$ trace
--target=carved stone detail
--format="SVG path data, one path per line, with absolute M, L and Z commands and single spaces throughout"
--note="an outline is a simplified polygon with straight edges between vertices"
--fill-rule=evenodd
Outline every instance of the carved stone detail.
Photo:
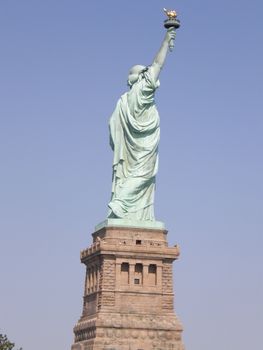
M 86 266 L 86 273 L 82 316 L 74 328 L 75 340 L 71 350 L 183 350 L 183 344 L 181 338 L 182 326 L 173 310 L 173 298 L 172 263 L 179 257 L 179 247 L 168 247 L 165 230 L 105 227 L 93 234 L 94 242 L 91 247 L 81 252 L 81 260 Z

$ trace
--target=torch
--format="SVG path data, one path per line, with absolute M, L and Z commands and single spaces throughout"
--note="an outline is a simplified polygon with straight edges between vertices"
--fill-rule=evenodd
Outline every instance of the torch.
M 180 20 L 177 19 L 177 15 L 176 11 L 172 10 L 168 10 L 164 8 L 164 12 L 165 12 L 168 18 L 164 21 L 164 26 L 166 29 L 173 28 L 174 28 L 174 30 L 178 29 L 180 26 Z M 169 48 L 171 52 L 172 51 L 174 47 L 174 42 L 172 39 L 169 44 Z

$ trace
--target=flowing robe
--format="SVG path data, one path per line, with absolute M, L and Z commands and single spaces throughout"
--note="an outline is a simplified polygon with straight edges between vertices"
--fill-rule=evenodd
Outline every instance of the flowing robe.
M 160 135 L 159 119 L 159 115 L 155 105 L 154 96 L 155 91 L 160 82 L 153 79 L 152 69 L 150 66 L 148 70 L 140 74 L 138 79 L 132 86 L 130 90 L 121 96 L 110 119 L 110 143 L 114 153 L 113 166 L 112 191 L 111 201 L 108 205 L 110 209 L 108 217 L 122 218 L 134 220 L 154 220 L 154 210 L 153 206 L 154 200 L 155 182 L 155 178 L 158 168 L 158 147 Z

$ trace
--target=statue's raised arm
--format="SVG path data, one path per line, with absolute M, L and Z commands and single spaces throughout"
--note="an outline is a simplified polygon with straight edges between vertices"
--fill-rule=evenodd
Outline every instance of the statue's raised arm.
M 175 39 L 176 33 L 174 29 L 175 28 L 169 28 L 166 33 L 165 37 L 159 50 L 155 57 L 153 62 L 151 66 L 153 76 L 155 80 L 156 81 L 157 81 L 161 70 L 165 62 L 166 57 L 171 43 Z

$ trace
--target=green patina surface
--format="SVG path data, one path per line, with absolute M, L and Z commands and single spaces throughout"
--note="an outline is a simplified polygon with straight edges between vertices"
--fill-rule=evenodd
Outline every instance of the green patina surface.
M 168 29 L 160 49 L 154 59 L 153 63 L 148 67 L 137 65 L 130 70 L 128 78 L 129 91 L 123 94 L 117 103 L 116 107 L 110 119 L 110 144 L 114 153 L 113 164 L 112 191 L 111 199 L 108 205 L 109 209 L 108 218 L 123 219 L 142 222 L 151 221 L 153 226 L 157 225 L 155 220 L 154 211 L 154 203 L 155 181 L 158 168 L 158 148 L 160 136 L 160 126 L 159 115 L 155 103 L 155 92 L 159 85 L 159 75 L 165 61 L 169 46 L 175 37 L 175 30 L 172 28 Z

